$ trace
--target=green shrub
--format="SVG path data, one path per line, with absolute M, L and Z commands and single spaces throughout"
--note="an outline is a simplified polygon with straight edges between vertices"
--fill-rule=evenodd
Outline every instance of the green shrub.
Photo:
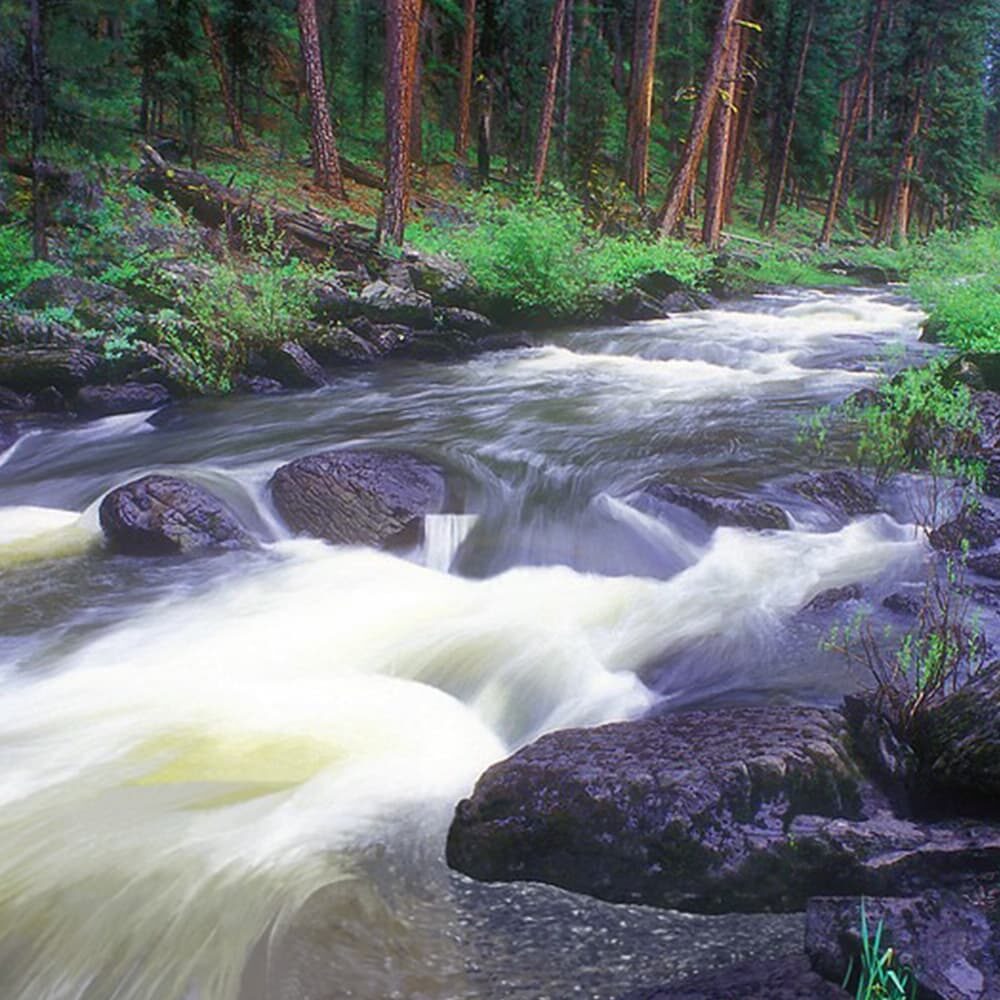
M 60 268 L 48 261 L 37 261 L 33 259 L 31 234 L 26 227 L 15 224 L 0 225 L 0 299 L 11 297 L 35 280 L 61 272 Z

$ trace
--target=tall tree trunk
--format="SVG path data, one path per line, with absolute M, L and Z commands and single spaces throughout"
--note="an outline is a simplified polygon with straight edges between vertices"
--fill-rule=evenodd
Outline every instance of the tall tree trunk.
M 346 193 L 328 105 L 316 12 L 315 0 L 298 0 L 298 22 L 302 55 L 310 106 L 313 168 L 315 184 L 346 201 Z
M 220 92 L 231 133 L 234 146 L 243 151 L 247 148 L 239 109 L 234 101 L 223 56 L 222 46 L 215 29 L 207 4 L 201 3 L 199 7 L 199 17 L 203 32 L 209 44 L 210 57 L 218 79 Z
M 824 247 L 829 246 L 844 190 L 844 183 L 855 130 L 862 111 L 869 82 L 872 76 L 877 45 L 882 25 L 890 0 L 875 0 L 867 46 L 860 69 L 860 73 L 844 125 L 835 169 L 828 200 L 824 221 L 818 244 Z
M 426 8 L 422 8 L 421 15 L 421 24 L 419 29 L 414 64 L 410 120 L 410 153 L 411 165 L 421 163 L 422 159 L 423 143 L 422 125 L 423 121 L 422 108 L 424 76 L 424 64 L 422 39 L 426 31 Z
M 657 223 L 663 234 L 671 234 L 678 226 L 688 199 L 693 190 L 712 116 L 718 101 L 720 84 L 725 70 L 729 48 L 734 42 L 734 22 L 741 0 L 724 0 L 714 35 L 712 47 L 706 70 L 704 82 L 695 105 L 691 126 L 683 156 L 675 172 L 667 198 L 657 217 Z
M 627 157 L 626 180 L 637 200 L 644 203 L 648 187 L 648 165 L 657 44 L 657 35 L 662 0 L 638 0 L 632 59 L 632 74 L 627 113 Z
M 709 151 L 706 181 L 705 208 L 701 240 L 711 249 L 716 249 L 720 241 L 722 228 L 726 179 L 732 143 L 733 122 L 735 117 L 733 99 L 743 39 L 734 40 L 725 51 L 723 72 L 719 84 L 725 96 L 717 100 L 710 124 L 708 141 Z
M 567 0 L 555 0 L 553 8 L 549 44 L 547 70 L 534 163 L 534 187 L 536 195 L 541 192 L 546 166 L 554 116 L 556 95 L 565 30 Z
M 464 0 L 464 27 L 462 41 L 459 80 L 458 118 L 455 139 L 455 151 L 459 159 L 464 160 L 469 146 L 475 46 L 475 22 L 476 0 Z
M 573 0 L 569 0 L 566 6 L 564 31 L 559 76 L 559 90 L 561 98 L 557 125 L 559 142 L 561 171 L 565 174 L 568 165 L 569 145 L 569 127 L 571 103 L 574 19 Z
M 402 244 L 410 190 L 410 135 L 414 90 L 414 80 L 421 25 L 421 0 L 386 0 L 386 77 L 385 100 L 386 140 L 386 185 L 379 219 L 378 236 L 381 243 Z
M 731 116 L 730 129 L 730 144 L 726 161 L 726 169 L 722 208 L 722 223 L 731 221 L 732 209 L 739 170 L 748 139 L 758 75 L 749 68 L 751 47 L 757 36 L 757 30 L 743 26 L 735 64 L 736 68 L 733 89 L 736 104 L 735 117 Z M 742 18 L 754 17 L 753 0 L 747 0 Z
M 45 131 L 47 112 L 45 81 L 45 58 L 43 28 L 43 0 L 29 0 L 28 42 L 29 74 L 31 114 L 30 142 L 32 210 L 33 255 L 36 260 L 45 260 L 48 255 L 47 231 L 48 213 L 46 179 L 47 171 L 41 159 L 41 147 Z
M 800 48 L 791 101 L 780 145 L 773 148 L 781 150 L 777 162 L 772 159 L 772 169 L 769 173 L 764 203 L 761 214 L 760 227 L 770 233 L 774 232 L 777 216 L 783 199 L 797 118 L 809 52 L 815 27 L 817 0 L 812 0 L 808 9 L 807 20 Z
M 885 202 L 885 208 L 880 217 L 875 239 L 876 243 L 891 241 L 897 230 L 904 241 L 907 237 L 911 176 L 915 160 L 914 145 L 920 131 L 923 109 L 925 80 L 930 68 L 925 68 L 925 74 L 922 78 L 914 97 L 905 135 L 902 142 L 899 157 L 894 171 L 892 183 Z

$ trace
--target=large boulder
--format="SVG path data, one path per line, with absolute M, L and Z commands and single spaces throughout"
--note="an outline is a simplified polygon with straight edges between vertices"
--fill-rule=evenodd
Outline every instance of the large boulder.
M 1000 516 L 982 503 L 963 508 L 955 518 L 931 531 L 928 537 L 932 546 L 941 551 L 954 552 L 963 550 L 967 546 L 973 550 L 981 550 L 989 547 L 1000 539 Z
M 955 692 L 921 715 L 915 745 L 923 765 L 924 777 L 932 786 L 931 797 L 941 799 L 956 799 L 971 811 L 1000 814 L 1000 662 L 995 662 L 981 670 Z
M 344 449 L 317 454 L 298 459 L 279 468 L 270 480 L 270 489 L 277 511 L 292 530 L 341 544 L 384 545 L 409 543 L 419 537 L 425 514 L 442 512 L 447 496 L 445 472 L 437 465 L 406 452 L 360 449 Z
M 879 512 L 879 500 L 874 490 L 860 475 L 844 470 L 836 470 L 810 475 L 792 484 L 792 489 L 801 496 L 833 512 L 851 517 L 873 514 Z
M 415 290 L 431 297 L 437 305 L 463 308 L 477 308 L 476 303 L 478 288 L 468 269 L 462 264 L 443 255 L 425 253 L 408 248 L 404 253 L 402 263 L 407 271 L 410 283 Z
M 104 367 L 103 359 L 99 355 L 81 348 L 35 348 L 1 347 L 0 352 L 0 384 L 15 391 L 25 393 L 37 392 L 51 386 L 63 391 L 72 390 L 99 377 Z
M 312 288 L 312 313 L 320 322 L 338 322 L 359 315 L 362 305 L 336 279 L 325 277 L 316 281 Z
M 930 892 L 921 896 L 908 898 L 867 898 L 863 901 L 870 939 L 881 921 L 883 925 L 880 952 L 893 948 L 893 968 L 909 970 L 920 1000 L 987 1000 L 1000 995 L 1000 928 L 992 923 L 985 912 L 953 893 Z M 861 900 L 854 897 L 815 898 L 807 906 L 806 949 L 813 967 L 830 981 L 843 982 L 850 967 L 852 992 L 857 979 L 861 949 Z
M 471 795 L 458 805 L 447 839 L 448 864 L 474 878 L 493 881 L 530 880 L 546 882 L 616 902 L 634 902 L 706 912 L 801 908 L 809 895 L 841 887 L 840 856 L 801 851 L 788 829 L 797 816 L 861 818 L 869 789 L 850 757 L 846 728 L 839 713 L 807 708 L 770 707 L 691 712 L 549 734 L 484 772 Z
M 379 280 L 370 283 L 362 289 L 359 298 L 364 315 L 376 323 L 401 324 L 417 328 L 431 328 L 434 324 L 434 309 L 430 296 L 414 289 L 408 289 Z
M 775 529 L 788 529 L 790 525 L 788 515 L 778 505 L 745 497 L 723 496 L 713 496 L 667 482 L 655 482 L 643 486 L 637 499 L 641 505 L 655 512 L 657 507 L 667 503 L 691 511 L 712 527 L 725 525 L 758 530 Z
M 113 286 L 69 275 L 53 275 L 37 279 L 21 290 L 15 298 L 15 304 L 28 309 L 39 310 L 54 307 L 71 310 L 75 319 L 84 326 L 102 329 L 115 324 L 119 310 L 131 309 L 132 303 L 126 294 Z
M 62 324 L 43 313 L 39 314 L 16 309 L 11 303 L 0 301 L 0 346 L 15 347 L 66 347 L 79 346 L 79 337 Z
M 286 341 L 278 345 L 268 347 L 261 351 L 260 374 L 276 380 L 288 388 L 300 389 L 321 388 L 329 383 L 324 371 L 317 361 L 304 347 L 293 341 Z
M 172 398 L 166 387 L 158 383 L 125 382 L 120 384 L 85 386 L 79 390 L 73 403 L 73 408 L 83 417 L 93 418 L 158 409 L 170 403 Z
M 107 539 L 118 551 L 131 555 L 166 555 L 207 550 L 228 550 L 246 547 L 252 544 L 251 538 L 221 500 L 199 486 L 177 478 L 160 475 L 149 475 L 112 490 L 102 501 L 99 511 L 100 523 Z

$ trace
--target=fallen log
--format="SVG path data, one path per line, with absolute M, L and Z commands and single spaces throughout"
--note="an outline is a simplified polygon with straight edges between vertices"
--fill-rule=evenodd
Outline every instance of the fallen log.
M 142 147 L 143 163 L 133 178 L 139 186 L 160 198 L 168 198 L 182 210 L 189 211 L 204 226 L 225 230 L 232 246 L 239 248 L 247 232 L 256 234 L 279 233 L 288 252 L 314 263 L 333 263 L 339 268 L 353 270 L 373 264 L 384 264 L 372 230 L 358 224 L 342 220 L 334 220 L 315 211 L 293 212 L 276 205 L 255 200 L 252 193 L 222 184 L 199 172 L 169 164 L 149 145 Z

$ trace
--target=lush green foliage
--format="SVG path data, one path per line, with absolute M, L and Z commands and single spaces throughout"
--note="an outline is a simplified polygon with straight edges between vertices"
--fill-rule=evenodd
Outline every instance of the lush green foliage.
M 31 235 L 27 228 L 14 224 L 0 225 L 0 299 L 14 295 L 34 280 L 59 272 L 58 267 L 46 261 L 35 261 L 32 254 Z
M 450 254 L 464 263 L 487 294 L 516 305 L 525 312 L 542 310 L 558 316 L 577 313 L 596 306 L 602 288 L 629 288 L 637 278 L 652 271 L 665 271 L 690 288 L 698 287 L 710 265 L 709 257 L 677 240 L 600 236 L 588 226 L 580 206 L 565 196 L 545 198 L 528 197 L 515 202 L 504 202 L 488 196 L 477 197 L 468 206 L 475 222 L 467 225 L 410 226 L 406 238 L 425 250 Z

